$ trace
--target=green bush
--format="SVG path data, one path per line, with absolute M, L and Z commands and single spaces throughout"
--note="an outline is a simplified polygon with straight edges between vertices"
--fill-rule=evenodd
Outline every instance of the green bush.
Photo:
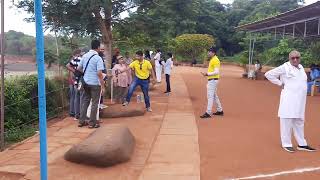
M 171 46 L 173 46 L 177 55 L 182 57 L 184 60 L 188 60 L 191 61 L 194 59 L 200 59 L 204 57 L 207 49 L 214 45 L 214 39 L 211 35 L 203 34 L 183 34 L 183 35 L 176 37 L 174 43 L 171 43 Z
M 19 141 L 33 134 L 36 126 L 37 128 L 38 117 L 39 113 L 38 112 L 38 80 L 36 75 L 31 75 L 29 76 L 19 76 L 8 79 L 6 79 L 5 84 L 5 121 L 6 141 L 13 142 Z M 67 98 L 65 89 L 61 89 L 62 82 L 57 79 L 46 79 L 46 96 L 47 118 L 57 117 L 56 116 L 61 109 L 62 103 L 62 98 L 66 99 Z
M 282 64 L 288 61 L 288 57 L 289 53 L 293 50 L 298 50 L 301 54 L 301 64 L 305 67 L 307 67 L 314 63 L 318 65 L 320 58 L 320 43 L 312 39 L 284 39 L 268 41 L 262 38 L 268 37 L 261 36 L 259 41 L 255 43 L 255 49 L 253 57 L 253 64 L 257 60 L 259 60 L 261 64 L 266 65 L 273 66 L 277 66 Z M 248 51 L 246 50 L 239 54 L 234 57 L 237 61 L 242 63 L 248 61 Z

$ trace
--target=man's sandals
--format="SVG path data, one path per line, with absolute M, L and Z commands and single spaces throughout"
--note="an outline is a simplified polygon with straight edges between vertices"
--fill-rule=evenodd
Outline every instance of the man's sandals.
M 95 124 L 89 125 L 88 127 L 89 129 L 98 128 L 100 127 L 99 123 L 97 123 Z

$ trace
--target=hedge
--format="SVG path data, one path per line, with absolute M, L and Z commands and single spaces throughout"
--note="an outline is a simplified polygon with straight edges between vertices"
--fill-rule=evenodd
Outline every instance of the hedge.
M 19 141 L 34 134 L 38 127 L 38 84 L 36 75 L 30 75 L 28 76 L 15 76 L 5 80 L 5 137 L 6 143 L 10 143 Z M 66 105 L 67 95 L 67 86 L 63 88 L 62 84 L 66 82 L 64 79 L 54 78 L 50 79 L 46 78 L 46 87 L 47 119 L 49 119 L 57 116 L 62 107 L 63 102 L 62 97 L 64 100 Z

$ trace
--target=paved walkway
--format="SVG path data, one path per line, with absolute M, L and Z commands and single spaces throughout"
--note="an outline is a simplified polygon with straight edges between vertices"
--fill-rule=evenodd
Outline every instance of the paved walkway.
M 156 90 L 150 93 L 152 106 L 154 111 L 141 117 L 137 117 L 114 119 L 105 119 L 102 125 L 115 124 L 123 124 L 127 125 L 135 136 L 137 144 L 132 159 L 127 163 L 108 168 L 98 168 L 66 162 L 63 158 L 64 153 L 71 148 L 74 144 L 78 143 L 87 137 L 93 130 L 85 128 L 78 128 L 77 123 L 70 118 L 67 118 L 62 121 L 56 123 L 48 128 L 48 171 L 50 180 L 55 179 L 82 179 L 99 180 L 108 178 L 114 180 L 155 180 L 159 179 L 174 180 L 200 180 L 200 160 L 198 140 L 198 132 L 190 98 L 185 84 L 181 76 L 178 74 L 172 77 L 172 87 L 173 93 L 168 97 L 163 94 L 164 83 Z M 35 136 L 22 143 L 0 153 L 0 179 L 4 180 L 8 179 L 13 180 L 31 180 L 40 179 L 39 156 L 39 137 Z
M 169 98 L 168 109 L 161 127 L 160 132 L 152 149 L 151 153 L 140 177 L 139 180 L 200 180 L 200 158 L 198 140 L 198 131 L 192 107 L 192 104 L 187 89 L 181 76 L 180 75 L 176 75 L 173 81 L 173 86 L 172 91 L 174 92 Z

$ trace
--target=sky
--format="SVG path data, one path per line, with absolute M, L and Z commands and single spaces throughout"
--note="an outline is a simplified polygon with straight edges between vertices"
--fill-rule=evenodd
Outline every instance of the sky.
M 16 8 L 9 7 L 12 5 L 10 1 L 5 1 L 5 32 L 12 30 L 19 31 L 29 35 L 35 36 L 35 24 L 33 23 L 28 23 L 24 21 L 24 18 L 29 17 L 30 17 L 30 14 L 28 14 L 25 12 L 21 10 L 17 10 Z M 233 0 L 217 0 L 224 4 L 233 2 Z M 313 3 L 317 1 L 318 0 L 305 0 L 305 1 L 307 5 Z

